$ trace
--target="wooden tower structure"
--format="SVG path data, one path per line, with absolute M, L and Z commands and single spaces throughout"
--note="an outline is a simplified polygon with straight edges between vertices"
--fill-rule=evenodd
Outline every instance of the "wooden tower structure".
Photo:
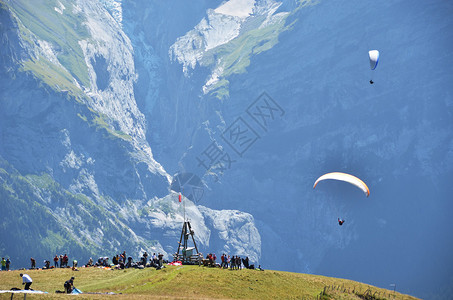
M 189 221 L 184 221 L 180 238 L 178 245 L 178 249 L 175 255 L 174 254 L 174 259 L 180 261 L 184 264 L 200 264 L 202 257 L 198 250 L 194 237 L 194 232 L 192 229 Z M 194 247 L 189 247 L 189 235 L 192 239 Z M 181 249 L 181 254 L 179 253 Z

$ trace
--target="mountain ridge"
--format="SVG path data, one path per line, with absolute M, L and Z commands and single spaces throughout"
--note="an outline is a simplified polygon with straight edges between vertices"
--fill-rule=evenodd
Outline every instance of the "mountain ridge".
M 121 29 L 121 24 L 105 8 L 106 3 L 86 1 L 56 1 L 55 7 L 44 1 L 39 1 L 33 6 L 27 1 L 1 2 L 2 48 L 0 127 L 1 131 L 0 156 L 5 167 L 0 174 L 2 195 L 1 200 L 5 215 L 21 215 L 16 221 L 3 223 L 0 250 L 22 266 L 27 264 L 23 258 L 31 255 L 40 259 L 54 252 L 77 252 L 86 258 L 124 249 L 137 255 L 145 251 L 163 252 L 169 260 L 175 251 L 183 214 L 182 207 L 171 203 L 175 198 L 169 187 L 172 178 L 154 158 L 146 136 L 146 120 L 135 102 L 134 87 L 136 76 L 133 59 L 133 49 L 129 39 Z M 204 218 L 195 206 L 187 213 L 188 217 L 198 221 L 193 227 L 198 230 L 200 249 L 216 246 L 221 252 L 222 243 L 209 243 L 210 231 L 204 224 Z M 33 239 L 18 233 L 20 226 L 35 232 Z M 254 250 L 249 254 L 259 260 L 259 253 Z M 38 221 L 32 216 L 36 212 L 44 218 Z M 39 245 L 39 251 L 30 252 L 33 246 Z M 160 219 L 167 219 L 169 223 L 160 223 Z M 187 206 L 191 207 L 190 200 L 185 199 Z M 253 228 L 253 218 L 248 221 Z
M 114 270 L 93 267 L 87 268 L 80 268 L 76 275 L 69 269 L 39 270 L 28 270 L 27 272 L 33 279 L 32 288 L 50 292 L 45 296 L 62 300 L 68 296 L 52 293 L 56 290 L 62 290 L 63 283 L 62 278 L 75 277 L 74 284 L 83 293 L 79 296 L 100 297 L 105 297 L 105 293 L 114 293 L 115 298 L 126 299 L 133 299 L 139 297 L 154 299 L 163 297 L 170 298 L 237 299 L 286 299 L 290 298 L 313 299 L 391 299 L 414 300 L 418 298 L 390 290 L 375 287 L 371 285 L 345 279 L 305 274 L 277 271 L 267 269 L 263 271 L 246 269 L 236 270 L 183 265 L 184 266 L 167 266 L 159 271 L 149 267 L 143 270 L 132 269 Z M 20 271 L 0 272 L 0 289 L 5 290 L 17 284 Z

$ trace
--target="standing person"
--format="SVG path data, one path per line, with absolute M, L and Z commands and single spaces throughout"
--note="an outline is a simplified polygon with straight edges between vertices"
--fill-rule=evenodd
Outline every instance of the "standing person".
M 236 256 L 236 265 L 238 269 L 242 269 L 241 262 L 241 258 L 238 256 Z
M 36 263 L 35 259 L 31 257 L 30 262 L 31 260 L 31 269 L 35 269 L 36 267 Z
M 6 262 L 5 258 L 2 257 L 1 264 L 1 269 L 2 271 L 6 271 Z
M 20 273 L 21 278 L 22 276 L 23 282 L 22 284 L 26 284 L 25 285 L 24 289 L 27 290 L 29 290 L 32 283 L 32 280 L 30 276 L 29 275 Z
M 225 267 L 224 266 L 225 256 L 224 252 L 221 257 L 221 268 Z
M 54 267 L 57 268 L 58 268 L 58 263 L 59 259 L 57 255 L 56 254 L 53 260 L 54 260 Z
M 64 254 L 63 259 L 64 268 L 65 267 L 69 266 L 68 265 L 68 258 L 67 254 Z
M 233 271 L 235 268 L 236 260 L 235 256 L 232 256 L 231 261 L 230 269 L 231 268 Z
M 143 255 L 144 261 L 144 265 L 145 267 L 147 263 L 147 259 L 148 255 L 146 251 L 145 252 Z
M 163 264 L 163 254 L 161 253 L 158 254 L 159 267 L 162 268 Z
M 11 262 L 9 258 L 7 258 L 6 263 L 6 271 L 9 271 L 10 269 L 10 264 Z

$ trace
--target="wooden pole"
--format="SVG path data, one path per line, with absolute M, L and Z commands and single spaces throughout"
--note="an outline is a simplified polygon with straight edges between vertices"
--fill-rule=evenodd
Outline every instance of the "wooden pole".
M 198 255 L 198 251 L 196 243 L 194 237 L 194 231 L 192 231 L 191 226 L 189 222 L 187 222 L 189 230 L 189 232 L 192 237 L 192 238 L 194 245 L 195 249 Z

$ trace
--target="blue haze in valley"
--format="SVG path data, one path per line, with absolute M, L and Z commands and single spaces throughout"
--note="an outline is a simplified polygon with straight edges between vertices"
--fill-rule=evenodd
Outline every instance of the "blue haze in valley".
M 212 180 L 200 203 L 218 209 L 237 209 L 251 213 L 255 218 L 262 240 L 261 264 L 266 268 L 320 274 L 357 280 L 388 288 L 395 283 L 397 290 L 428 298 L 447 289 L 453 282 L 453 225 L 451 221 L 453 178 L 453 4 L 446 1 L 392 1 L 383 3 L 376 1 L 321 1 L 299 10 L 286 21 L 294 23 L 291 29 L 280 34 L 277 46 L 252 57 L 246 72 L 229 77 L 229 98 L 220 101 L 211 95 L 203 95 L 200 89 L 209 73 L 204 67 L 195 68 L 189 76 L 183 76 L 180 63 L 168 61 L 168 48 L 206 16 L 206 8 L 216 8 L 221 2 L 172 3 L 154 4 L 147 10 L 137 9 L 148 2 L 137 1 L 136 5 L 124 4 L 125 25 L 138 20 L 150 25 L 135 38 L 133 28 L 125 29 L 136 48 L 146 42 L 155 59 L 155 72 L 147 73 L 139 55 L 135 59 L 139 74 L 138 87 L 158 89 L 154 96 L 137 98 L 149 121 L 149 139 L 157 159 L 172 173 L 184 171 L 200 174 L 196 158 L 215 140 L 229 151 L 221 136 L 222 131 L 239 117 L 247 116 L 246 109 L 264 91 L 286 111 L 284 115 L 275 119 L 257 141 L 223 173 L 218 183 Z M 356 174 L 370 186 L 371 194 L 369 198 L 353 187 L 333 182 L 323 182 L 313 191 L 312 186 L 317 177 L 332 170 Z M 367 52 L 377 48 L 381 54 L 378 69 L 370 72 Z M 346 218 L 345 226 L 339 227 L 336 223 L 337 217 Z M 368 84 L 371 76 L 376 84 Z M 280 10 L 290 7 L 286 2 Z

